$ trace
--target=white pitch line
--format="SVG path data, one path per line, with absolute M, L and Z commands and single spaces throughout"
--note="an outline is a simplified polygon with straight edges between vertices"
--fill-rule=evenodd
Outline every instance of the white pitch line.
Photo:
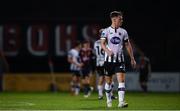
M 15 103 L 8 102 L 8 104 L 1 104 L 1 106 L 32 106 L 36 104 L 29 102 L 13 102 Z M 0 103 L 2 103 L 1 100 Z
M 20 102 L 18 103 L 23 103 L 29 106 L 31 106 L 36 105 L 34 103 L 26 102 Z

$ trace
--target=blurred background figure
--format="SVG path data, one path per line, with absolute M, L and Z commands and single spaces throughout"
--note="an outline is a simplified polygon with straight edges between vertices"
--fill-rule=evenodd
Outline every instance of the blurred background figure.
M 141 87 L 144 92 L 147 92 L 148 90 L 147 83 L 151 73 L 151 68 L 150 59 L 143 54 L 139 57 L 139 64 L 136 66 L 138 66 L 139 74 L 139 82 Z
M 147 86 L 148 80 L 150 76 L 151 72 L 151 66 L 150 59 L 146 56 L 145 55 L 141 48 L 137 45 L 133 39 L 130 39 L 130 43 L 131 42 L 134 54 L 137 61 L 137 66 L 136 71 L 140 72 L 139 73 L 139 80 L 140 86 L 144 92 L 147 92 L 148 90 Z
M 90 43 L 89 41 L 85 41 L 82 43 L 82 47 L 79 54 L 80 54 L 80 58 L 83 64 L 81 71 L 82 71 L 82 80 L 84 93 L 84 97 L 86 98 L 90 96 L 91 92 L 93 89 L 92 85 L 91 87 L 90 84 L 90 77 L 93 77 L 90 75 L 92 72 L 92 62 L 93 54 L 91 46 L 90 48 Z
M 105 53 L 103 49 L 101 48 L 101 44 L 99 43 L 101 43 L 100 39 L 96 40 L 98 41 L 95 41 L 94 46 L 94 52 L 96 56 L 96 65 L 95 63 L 96 67 L 97 81 L 98 81 L 97 83 L 98 97 L 99 100 L 103 99 L 104 82 L 104 75 L 105 77 L 104 73 L 105 75 L 104 69 L 105 71 L 104 66 L 104 59 Z M 100 37 L 100 36 L 102 32 L 104 29 L 100 29 L 99 31 L 99 39 Z
M 133 39 L 130 39 L 130 43 L 131 42 L 134 53 L 134 55 L 137 61 L 137 66 L 136 71 L 140 72 L 139 73 L 139 81 L 141 89 L 145 92 L 149 91 L 148 90 L 147 86 L 148 80 L 150 76 L 151 72 L 151 66 L 150 59 L 146 56 L 145 55 L 141 48 L 137 45 Z
M 73 95 L 79 95 L 80 89 L 80 75 L 81 77 L 80 71 L 83 65 L 80 60 L 79 53 L 79 52 L 81 48 L 81 44 L 82 43 L 79 42 L 75 43 L 74 49 L 73 47 L 68 53 L 68 57 L 67 59 L 70 64 L 70 70 L 72 74 L 72 79 L 70 84 L 71 86 L 71 91 Z
M 9 72 L 9 66 L 7 61 L 2 51 L 0 49 L 0 92 L 4 91 L 3 90 L 3 75 L 7 72 Z

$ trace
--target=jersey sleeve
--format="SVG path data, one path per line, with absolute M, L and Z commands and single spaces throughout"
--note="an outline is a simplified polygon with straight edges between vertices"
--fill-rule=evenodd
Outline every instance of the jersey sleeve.
M 93 52 L 95 55 L 96 51 L 96 40 L 93 47 Z
M 68 58 L 72 58 L 73 56 L 72 50 L 71 49 L 68 53 Z
M 94 43 L 93 50 L 97 49 L 96 48 L 96 40 Z
M 128 42 L 129 38 L 128 34 L 126 30 L 124 30 L 124 39 L 123 37 L 124 42 Z
M 107 29 L 104 29 L 101 34 L 101 39 L 106 39 L 107 37 Z

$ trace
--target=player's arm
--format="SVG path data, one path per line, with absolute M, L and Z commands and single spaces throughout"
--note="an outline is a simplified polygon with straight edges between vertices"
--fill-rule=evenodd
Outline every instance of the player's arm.
M 82 64 L 77 62 L 77 59 L 74 57 L 73 56 L 70 52 L 68 55 L 67 61 L 69 62 L 69 63 L 77 65 L 78 67 L 82 67 Z
M 68 58 L 68 62 L 72 64 L 74 64 L 79 67 L 82 67 L 84 65 L 82 63 L 78 63 L 76 59 L 77 58 L 69 57 Z
M 93 53 L 96 57 L 96 43 L 95 41 L 93 48 Z
M 131 64 L 133 68 L 136 68 L 136 62 L 134 58 L 133 52 L 131 44 L 129 40 L 126 40 L 125 45 L 126 48 L 131 60 Z
M 108 55 L 109 56 L 113 55 L 113 52 L 106 47 L 106 39 L 105 38 L 101 38 L 101 46 L 102 48 Z
M 91 53 L 91 57 L 92 61 L 95 61 L 96 60 L 96 56 L 95 49 L 92 49 Z
M 101 42 L 100 45 L 101 43 L 101 47 L 108 55 L 109 56 L 113 55 L 113 52 L 106 47 L 107 34 L 107 30 L 105 29 L 104 28 L 102 32 L 101 30 L 101 40 L 100 38 Z
M 73 56 L 73 55 L 71 51 L 69 51 L 67 56 L 67 60 L 69 63 L 73 63 L 73 58 L 72 60 Z
M 77 65 L 78 67 L 82 67 L 83 65 L 82 61 L 80 64 L 77 59 L 78 58 L 74 58 L 73 60 L 73 64 Z

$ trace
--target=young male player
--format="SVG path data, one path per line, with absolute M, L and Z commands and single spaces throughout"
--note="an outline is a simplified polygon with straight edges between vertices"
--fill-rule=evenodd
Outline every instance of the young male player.
M 128 35 L 126 30 L 122 28 L 121 27 L 123 21 L 123 17 L 122 13 L 117 11 L 114 11 L 110 13 L 111 23 L 112 21 L 111 26 L 110 26 L 103 31 L 101 35 L 101 45 L 102 47 L 105 52 L 105 62 L 104 64 L 106 72 L 105 73 L 106 76 L 105 77 L 106 82 L 105 86 L 107 102 L 107 107 L 112 107 L 111 91 L 112 89 L 112 75 L 115 74 L 117 75 L 117 79 L 119 84 L 118 87 L 118 94 L 119 102 L 118 107 L 126 107 L 128 106 L 128 102 L 127 104 L 124 99 L 125 93 L 125 70 L 124 57 L 123 50 L 124 44 L 126 48 L 131 60 L 131 63 L 134 69 L 136 66 L 136 61 L 135 61 L 131 45 L 129 41 Z

